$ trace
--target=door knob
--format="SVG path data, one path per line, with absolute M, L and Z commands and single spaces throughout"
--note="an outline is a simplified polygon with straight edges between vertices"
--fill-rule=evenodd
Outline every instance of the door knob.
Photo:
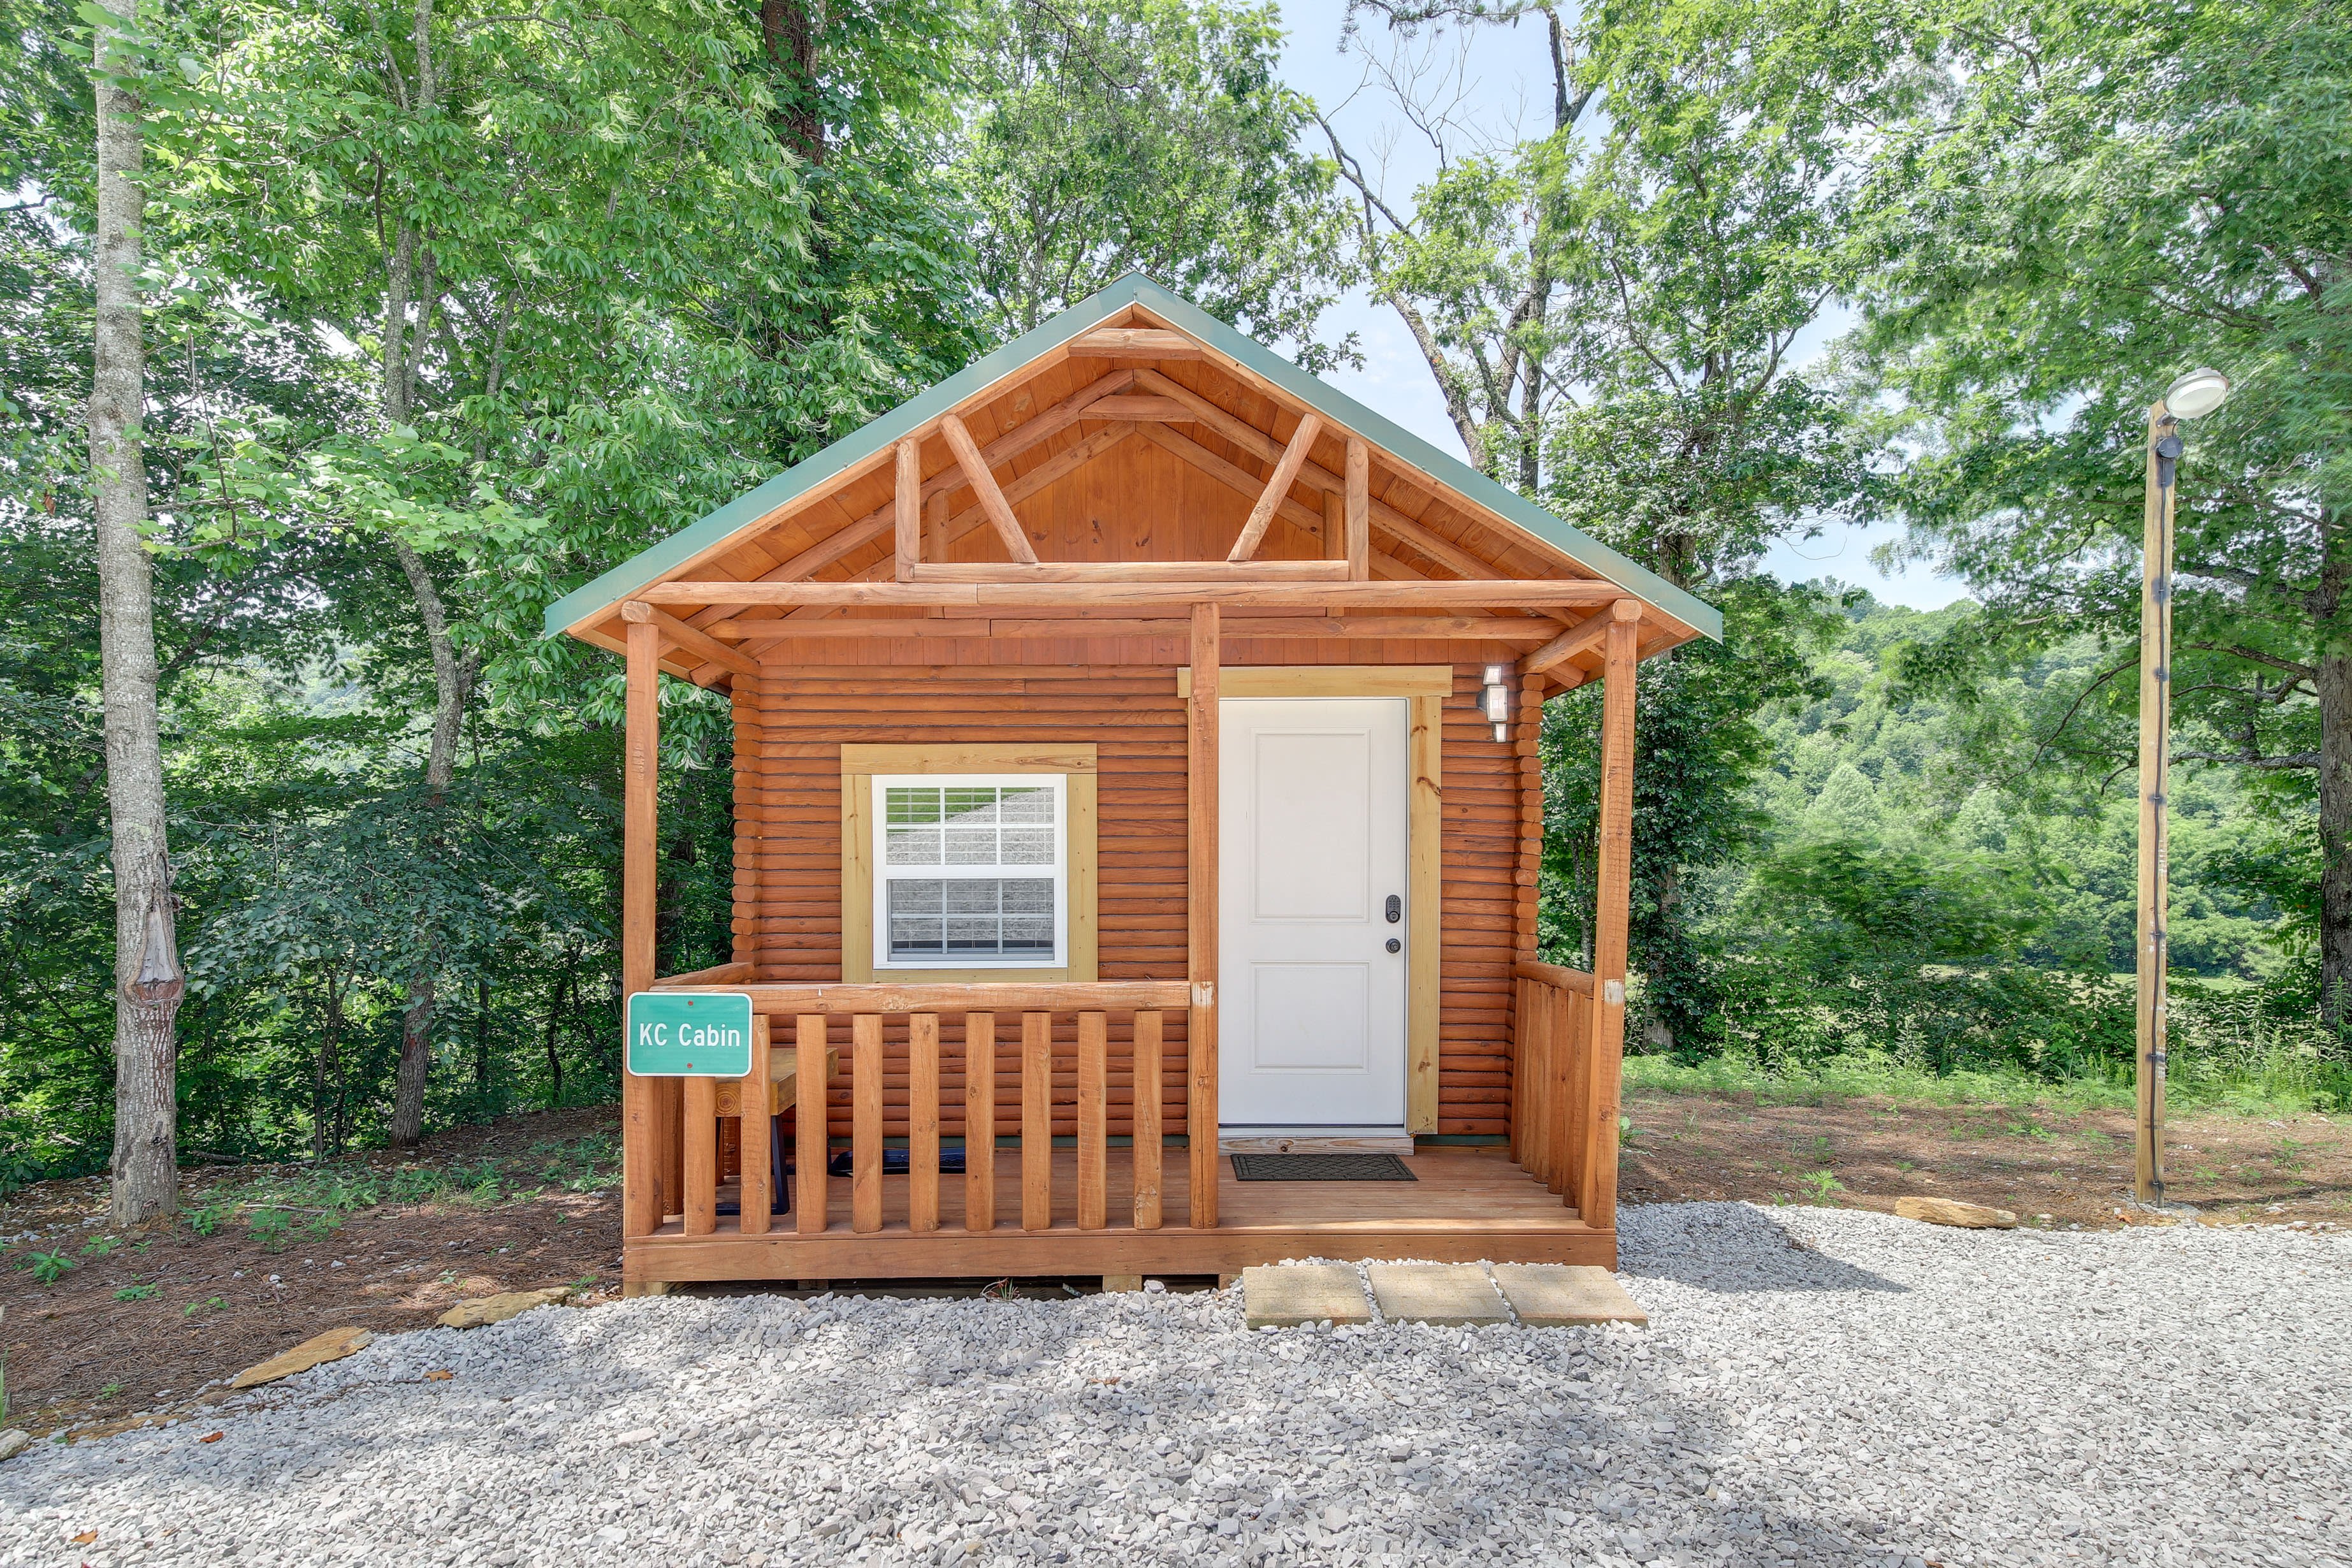
M 1400 896 L 1392 894 L 1387 897 L 1385 904 L 1385 919 L 1388 923 L 1398 923 L 1402 917 L 1402 903 Z
M 1386 941 L 1385 947 L 1386 952 L 1391 954 L 1400 952 L 1402 949 L 1402 944 L 1399 939 L 1391 938 Z

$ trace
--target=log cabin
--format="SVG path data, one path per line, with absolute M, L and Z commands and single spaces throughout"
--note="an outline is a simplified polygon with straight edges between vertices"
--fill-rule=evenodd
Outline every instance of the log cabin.
M 1130 275 L 551 605 L 545 625 L 626 660 L 623 968 L 627 993 L 748 994 L 755 1025 L 742 1079 L 624 1076 L 624 1288 L 638 1294 L 692 1280 L 1202 1275 L 1307 1255 L 1613 1264 L 1636 675 L 1641 660 L 1721 628 L 1717 612 L 1138 274 Z M 656 809 L 663 679 L 729 693 L 734 731 L 734 912 L 730 962 L 689 974 L 655 973 Z M 1539 962 L 1536 908 L 1545 802 L 1538 738 L 1547 696 L 1602 681 L 1597 905 L 1591 973 Z M 1410 1181 L 1239 1180 L 1232 1154 L 1276 1151 L 1394 1154 Z

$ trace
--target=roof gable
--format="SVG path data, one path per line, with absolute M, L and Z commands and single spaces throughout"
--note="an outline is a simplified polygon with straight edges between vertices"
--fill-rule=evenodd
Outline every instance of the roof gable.
M 1423 561 L 1448 576 L 1585 576 L 1611 583 L 1696 634 L 1720 638 L 1720 616 L 1709 606 L 1323 383 L 1140 274 L 1130 274 L 765 483 L 614 568 L 547 608 L 544 627 L 612 646 L 609 624 L 621 603 L 652 583 L 685 576 L 771 577 L 874 576 L 889 570 L 889 460 L 901 438 L 939 429 L 942 415 L 963 412 L 982 439 L 982 409 L 994 412 L 998 427 L 988 459 L 1017 471 L 1004 489 L 1014 503 L 1076 483 L 1072 476 L 1136 433 L 1236 491 L 1265 482 L 1234 460 L 1244 458 L 1269 469 L 1288 437 L 1276 432 L 1312 415 L 1328 428 L 1323 463 L 1308 451 L 1297 491 L 1285 495 L 1280 511 L 1300 529 L 1316 522 L 1314 510 L 1297 497 L 1333 489 L 1347 436 L 1374 449 L 1388 495 L 1371 500 L 1391 556 L 1384 576 L 1418 578 Z M 1175 416 L 1194 426 L 1199 440 L 1154 421 L 1125 423 L 1117 411 L 1171 400 L 1186 405 Z M 945 505 L 957 473 L 944 451 L 926 489 Z M 1101 333 L 1123 322 L 1133 355 L 1108 353 Z M 1108 413 L 1059 415 L 1066 404 L 1107 397 Z M 967 507 L 959 521 L 970 531 L 977 508 Z

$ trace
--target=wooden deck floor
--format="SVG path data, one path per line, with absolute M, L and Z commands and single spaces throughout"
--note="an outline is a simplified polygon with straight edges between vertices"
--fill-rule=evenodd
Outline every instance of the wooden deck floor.
M 1020 1162 L 1016 1149 L 997 1152 L 997 1226 L 987 1233 L 964 1230 L 964 1177 L 940 1178 L 940 1230 L 918 1236 L 907 1228 L 907 1177 L 885 1178 L 883 1229 L 860 1235 L 849 1228 L 847 1181 L 831 1181 L 830 1226 L 822 1234 L 800 1235 L 794 1215 L 778 1215 L 769 1236 L 739 1235 L 733 1215 L 722 1215 L 715 1235 L 688 1237 L 675 1215 L 656 1235 L 626 1242 L 624 1274 L 633 1281 L 1140 1274 L 1225 1274 L 1254 1265 L 1303 1256 L 1615 1264 L 1615 1234 L 1593 1229 L 1498 1150 L 1437 1150 L 1405 1157 L 1417 1180 L 1411 1183 L 1244 1183 L 1233 1178 L 1230 1159 L 1220 1159 L 1220 1225 L 1212 1231 L 1188 1227 L 1188 1168 L 1183 1150 L 1170 1149 L 1165 1166 L 1162 1228 L 1133 1229 L 1131 1174 L 1124 1150 L 1113 1150 L 1107 1178 L 1109 1229 L 1077 1229 L 1076 1152 L 1055 1152 L 1053 1228 L 1022 1230 Z M 731 1183 L 720 1201 L 734 1201 Z

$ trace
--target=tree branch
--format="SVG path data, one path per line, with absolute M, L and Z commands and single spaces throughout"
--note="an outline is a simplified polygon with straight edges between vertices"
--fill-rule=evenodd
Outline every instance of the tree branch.
M 2242 645 L 2221 645 L 2199 643 L 2180 643 L 2178 647 L 2190 650 L 2222 653 L 2287 673 L 2305 680 L 2315 680 L 2317 671 L 2315 667 L 2308 666 Z
M 2238 765 L 2264 770 L 2316 770 L 2323 764 L 2320 752 L 2314 751 L 2265 757 L 2249 752 L 2234 754 L 2201 752 L 2176 752 L 2171 755 L 2176 762 L 2195 761 Z

